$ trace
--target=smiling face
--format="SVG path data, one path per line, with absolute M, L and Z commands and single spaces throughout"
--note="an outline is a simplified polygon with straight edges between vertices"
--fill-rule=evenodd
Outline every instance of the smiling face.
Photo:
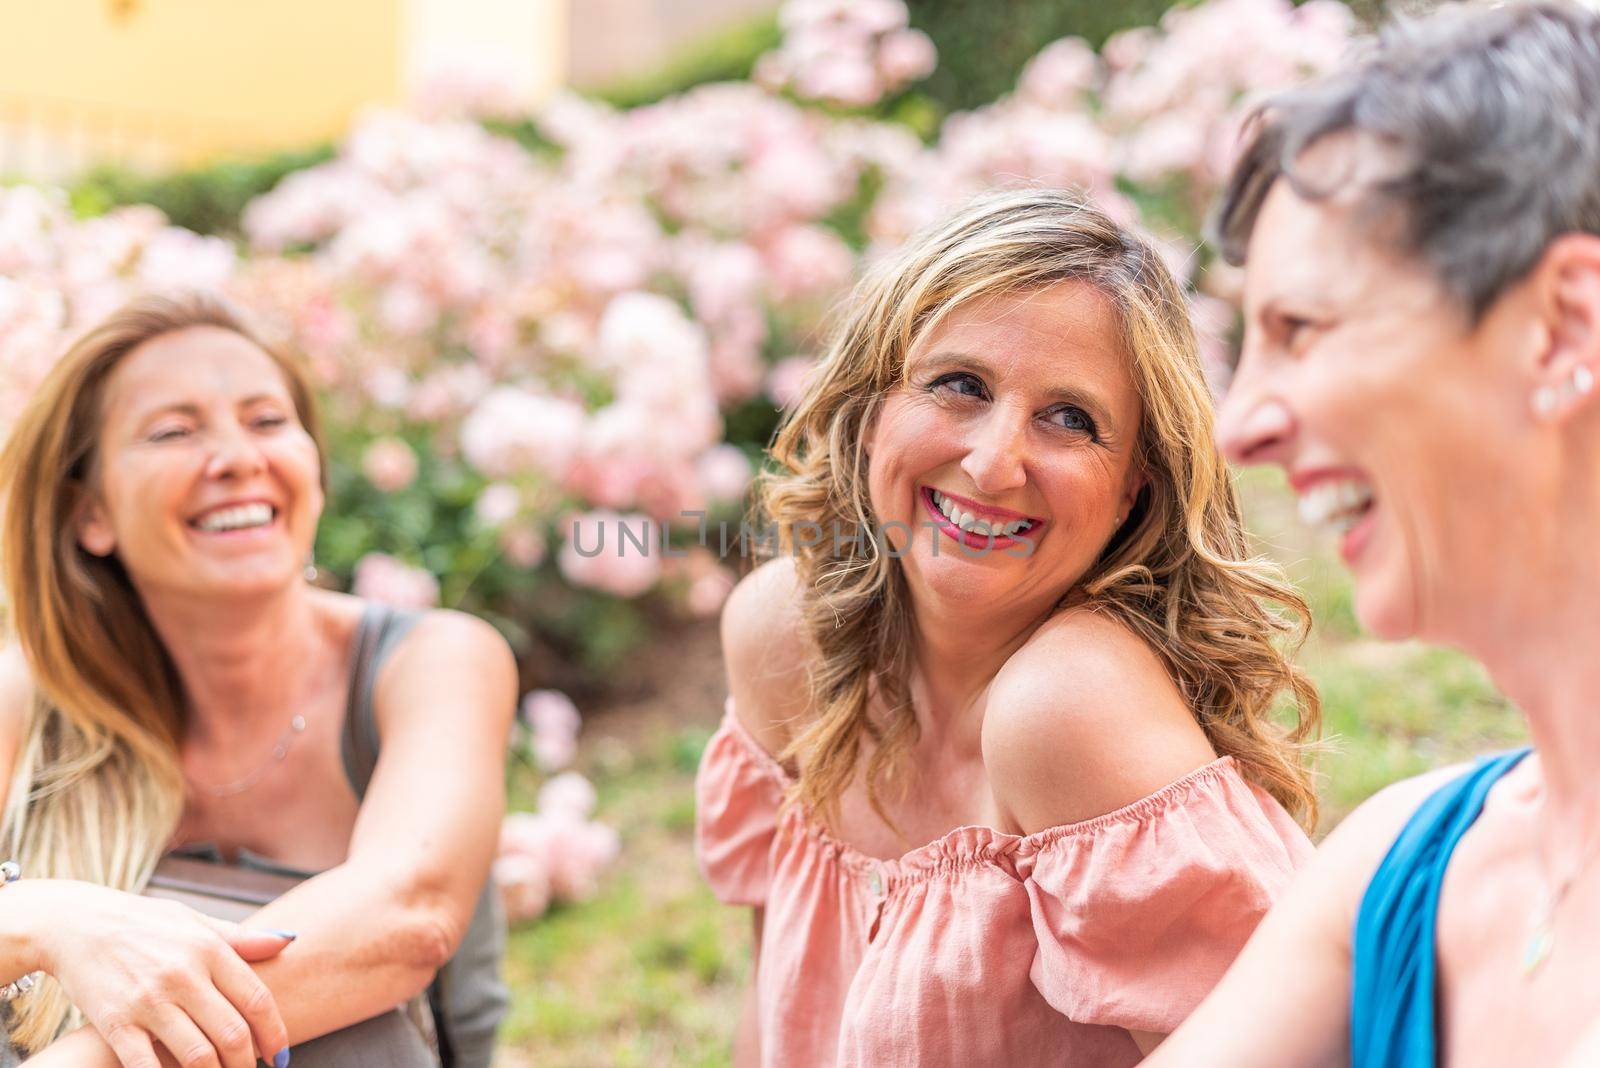
M 1475 325 L 1425 264 L 1391 251 L 1354 212 L 1352 194 L 1308 202 L 1281 180 L 1271 189 L 1253 229 L 1247 257 L 1245 342 L 1238 370 L 1219 414 L 1222 445 L 1234 462 L 1279 464 L 1300 497 L 1302 518 L 1339 535 L 1339 550 L 1354 573 L 1360 621 L 1379 636 L 1457 639 L 1461 620 L 1481 615 L 1481 604 L 1495 602 L 1517 578 L 1504 521 L 1530 516 L 1530 467 L 1543 461 L 1527 405 L 1540 329 L 1526 294 L 1513 285 Z
M 868 490 L 874 514 L 882 529 L 915 531 L 910 540 L 889 535 L 902 548 L 901 564 L 914 595 L 951 607 L 1016 610 L 1024 619 L 1048 611 L 1092 566 L 1132 506 L 1142 483 L 1134 464 L 1142 407 L 1114 310 L 1099 290 L 1087 283 L 1067 282 L 1041 290 L 975 299 L 955 309 L 917 341 L 906 362 L 905 383 L 886 397 L 868 435 Z
M 164 334 L 138 346 L 118 363 L 106 382 L 90 495 L 79 522 L 78 541 L 87 552 L 102 556 L 115 554 L 142 595 L 162 592 L 239 595 L 274 591 L 300 579 L 323 503 L 318 448 L 300 420 L 283 370 L 268 354 L 243 336 L 220 327 L 198 326 Z

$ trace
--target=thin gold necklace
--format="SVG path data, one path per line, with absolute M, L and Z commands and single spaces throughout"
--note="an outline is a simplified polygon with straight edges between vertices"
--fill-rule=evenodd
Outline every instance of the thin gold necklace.
M 1532 978 L 1553 953 L 1557 912 L 1571 890 L 1600 852 L 1600 835 L 1596 835 L 1586 848 L 1580 861 L 1560 884 L 1552 889 L 1542 839 L 1536 839 L 1540 873 L 1546 887 L 1541 905 L 1535 912 L 1523 953 L 1522 972 L 1524 978 Z
M 275 743 L 267 760 L 244 777 L 222 784 L 200 783 L 192 777 L 187 777 L 190 783 L 212 796 L 220 798 L 238 795 L 252 788 L 274 767 L 285 759 L 295 737 L 306 729 L 306 724 L 303 715 L 296 713 L 290 720 L 286 729 Z

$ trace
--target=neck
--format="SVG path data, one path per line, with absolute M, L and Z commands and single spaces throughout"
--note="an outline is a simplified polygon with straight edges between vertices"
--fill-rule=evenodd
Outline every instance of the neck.
M 186 734 L 194 742 L 227 744 L 230 739 L 255 736 L 263 730 L 276 727 L 303 692 L 307 671 L 315 669 L 318 640 L 318 616 L 309 587 L 297 582 L 284 590 L 245 600 L 146 594 L 142 599 L 149 619 L 175 665 L 187 701 Z
M 944 609 L 913 597 L 912 610 L 914 625 L 914 680 L 920 687 L 917 715 L 924 738 L 948 737 L 960 744 L 978 747 L 982 723 L 983 693 L 1005 664 L 1049 614 L 1018 612 L 1013 604 L 1008 611 L 977 614 L 964 607 L 958 610 Z
M 1514 585 L 1501 587 L 1502 594 L 1484 598 L 1476 612 L 1462 614 L 1474 629 L 1462 644 L 1487 667 L 1496 684 L 1525 715 L 1538 756 L 1544 791 L 1545 833 L 1562 856 L 1600 834 L 1600 780 L 1592 773 L 1600 758 L 1600 622 L 1600 555 L 1593 550 L 1600 541 L 1600 503 L 1592 493 L 1563 493 L 1564 507 L 1541 510 L 1549 518 L 1535 526 L 1527 543 L 1507 550 L 1504 560 L 1521 562 L 1506 569 Z

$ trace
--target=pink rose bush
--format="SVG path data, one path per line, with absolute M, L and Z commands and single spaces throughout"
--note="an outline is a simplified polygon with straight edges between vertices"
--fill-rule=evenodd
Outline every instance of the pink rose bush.
M 538 790 L 535 812 L 511 812 L 504 819 L 493 874 L 509 919 L 514 922 L 535 919 L 555 902 L 575 903 L 589 899 L 597 889 L 600 875 L 617 857 L 621 845 L 615 829 L 593 819 L 597 798 L 593 785 L 577 771 L 565 770 L 547 779 Z M 557 691 L 545 690 L 532 692 L 524 701 L 517 726 L 542 769 L 549 773 L 564 767 L 575 752 L 580 716 L 570 700 Z
M 318 560 L 386 596 L 525 614 L 529 601 L 504 601 L 519 571 L 614 599 L 668 589 L 697 615 L 713 602 L 717 580 L 684 586 L 659 548 L 690 537 L 685 511 L 736 515 L 748 467 L 724 441 L 729 414 L 751 404 L 792 407 L 812 370 L 828 316 L 868 258 L 972 195 L 1004 183 L 1081 187 L 1116 217 L 1133 220 L 1147 207 L 1176 271 L 1192 283 L 1207 361 L 1221 375 L 1231 334 L 1237 280 L 1195 250 L 1198 221 L 1235 147 L 1241 117 L 1256 98 L 1336 63 L 1354 31 L 1348 9 L 1330 0 L 1210 0 L 1113 37 L 1099 53 L 1074 37 L 1048 44 L 1021 72 L 1015 91 L 986 106 L 949 116 L 931 143 L 896 124 L 830 106 L 864 107 L 927 74 L 935 58 L 899 0 L 791 0 L 780 8 L 783 44 L 763 59 L 756 82 L 709 85 L 626 111 L 566 93 L 522 116 L 489 70 L 449 72 L 421 87 L 411 111 L 372 110 L 356 121 L 331 162 L 292 174 L 243 213 L 243 254 L 230 242 L 177 229 L 145 206 L 77 220 L 60 192 L 18 186 L 0 190 L 0 423 L 12 416 L 72 335 L 140 289 L 222 287 L 256 311 L 276 336 L 307 355 L 327 402 L 334 468 L 360 472 L 337 483 Z M 571 534 L 626 516 L 652 521 L 655 552 L 579 554 Z M 529 130 L 532 148 L 483 124 L 484 116 Z
M 715 616 L 733 585 L 735 569 L 704 544 L 689 512 L 737 521 L 773 411 L 794 406 L 814 373 L 829 317 L 865 262 L 977 192 L 1008 184 L 1079 187 L 1117 218 L 1149 225 L 1191 294 L 1204 360 L 1220 385 L 1235 331 L 1238 277 L 1198 247 L 1199 221 L 1235 151 L 1242 117 L 1260 96 L 1335 65 L 1356 30 L 1347 8 L 1330 0 L 1216 0 L 1172 9 L 1158 25 L 1119 33 L 1097 52 L 1075 37 L 1048 44 L 1022 70 L 1014 91 L 983 107 L 949 116 L 930 140 L 870 110 L 928 75 L 937 59 L 931 41 L 910 26 L 903 0 L 790 0 L 780 8 L 783 44 L 760 60 L 753 82 L 708 85 L 627 111 L 565 93 L 526 113 L 487 70 L 440 73 L 406 110 L 372 110 L 356 120 L 330 162 L 292 174 L 246 209 L 238 242 L 181 231 L 148 206 L 78 219 L 60 190 L 0 187 L 0 428 L 9 423 L 74 335 L 141 290 L 219 288 L 250 307 L 274 338 L 305 354 L 325 401 L 332 497 L 319 534 L 317 561 L 361 595 L 411 607 L 460 606 L 498 618 L 519 641 L 545 640 L 544 618 L 585 599 L 613 611 L 654 592 L 694 618 Z M 552 779 L 537 813 L 511 817 L 496 872 L 514 914 L 536 915 L 552 900 L 582 896 L 616 848 L 615 834 L 591 821 L 592 797 L 562 773 L 577 755 L 578 711 L 559 693 L 531 694 L 522 717 L 532 758 Z
M 800 99 L 858 108 L 869 106 L 932 73 L 937 61 L 936 49 L 925 33 L 908 27 L 908 11 L 902 0 L 791 0 L 781 8 L 780 23 L 785 33 L 781 47 L 758 60 L 755 79 L 769 89 L 790 91 Z

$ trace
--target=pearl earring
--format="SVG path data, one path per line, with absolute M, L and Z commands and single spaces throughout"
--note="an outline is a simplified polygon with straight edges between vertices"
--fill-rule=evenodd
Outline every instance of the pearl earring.
M 303 571 L 303 578 L 307 583 L 315 585 L 319 577 L 319 570 L 312 559 L 308 561 Z
M 1573 370 L 1567 380 L 1558 387 L 1542 386 L 1535 390 L 1532 396 L 1532 408 L 1536 415 L 1542 418 L 1552 415 L 1561 401 L 1587 395 L 1594 390 L 1596 382 L 1594 372 L 1587 364 L 1579 364 Z

